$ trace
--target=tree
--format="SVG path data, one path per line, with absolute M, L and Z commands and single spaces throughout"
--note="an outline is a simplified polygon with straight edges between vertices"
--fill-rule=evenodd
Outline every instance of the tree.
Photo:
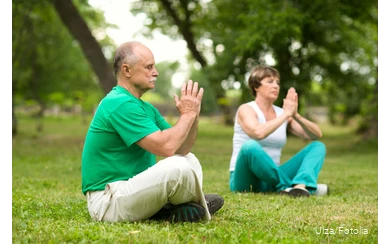
M 97 76 L 102 87 L 105 93 L 108 93 L 116 84 L 116 80 L 113 75 L 112 70 L 106 58 L 103 53 L 100 45 L 91 32 L 88 26 L 72 1 L 53 0 L 53 5 L 65 26 L 66 26 L 74 37 L 80 44 L 84 54 L 91 65 L 94 71 Z
M 177 71 L 179 67 L 179 63 L 177 61 L 175 62 L 164 61 L 157 64 L 156 63 L 156 68 L 158 71 L 159 75 L 157 79 L 158 81 L 157 80 L 158 85 L 154 88 L 152 92 L 154 92 L 158 94 L 162 97 L 172 97 L 175 92 L 173 89 L 172 84 L 172 78 L 173 76 Z
M 26 1 L 16 0 L 12 2 L 13 11 L 12 14 L 13 55 L 12 59 L 13 67 L 12 73 L 13 83 L 12 89 L 13 109 L 13 135 L 16 135 L 17 129 L 17 120 L 14 108 L 15 103 L 19 103 L 30 100 L 35 101 L 40 107 L 37 116 L 38 118 L 42 117 L 45 110 L 55 93 L 63 95 L 58 96 L 56 101 L 59 102 L 58 98 L 63 97 L 74 99 L 78 99 L 81 90 L 85 90 L 85 97 L 90 93 L 96 93 L 100 88 L 93 73 L 90 68 L 77 41 L 71 36 L 58 17 L 50 1 Z M 94 23 L 105 20 L 98 15 L 88 14 L 88 9 L 84 8 L 83 10 L 86 14 L 86 19 Z M 42 130 L 42 124 L 38 123 L 37 130 Z M 109 47 L 109 39 L 104 41 Z
M 151 30 L 158 29 L 162 31 L 162 33 L 174 38 L 182 37 L 186 42 L 189 49 L 194 59 L 203 67 L 207 66 L 207 61 L 203 56 L 199 47 L 198 39 L 193 31 L 195 27 L 193 20 L 201 16 L 196 15 L 202 11 L 199 11 L 200 6 L 198 1 L 181 1 L 161 0 L 159 1 L 147 0 L 134 2 L 131 10 L 134 14 L 147 13 L 152 22 L 150 24 L 146 24 L 150 31 L 143 33 L 147 36 L 151 34 Z
M 222 101 L 226 96 L 226 89 L 220 83 L 225 80 L 233 81 L 224 83 L 233 85 L 238 80 L 241 84 L 241 89 L 246 89 L 245 75 L 252 66 L 266 63 L 269 57 L 274 59 L 273 65 L 280 71 L 282 78 L 281 94 L 285 93 L 290 86 L 295 86 L 301 99 L 300 109 L 304 109 L 304 105 L 311 103 L 304 94 L 310 94 L 313 82 L 317 82 L 328 95 L 326 101 L 331 109 L 336 108 L 341 103 L 345 108 L 343 112 L 347 119 L 361 113 L 362 104 L 369 93 L 375 92 L 375 84 L 377 73 L 377 37 L 378 3 L 374 1 L 362 1 L 358 3 L 347 1 L 295 1 L 249 0 L 237 1 L 215 0 L 206 3 L 202 1 L 180 1 L 174 0 L 154 1 L 144 0 L 133 5 L 132 13 L 146 12 L 150 20 L 148 26 L 150 31 L 157 29 L 174 38 L 182 37 L 188 42 L 188 35 L 183 33 L 183 26 L 188 27 L 198 52 L 213 54 L 214 63 L 210 62 L 208 66 L 202 64 L 203 70 L 208 76 L 217 98 Z M 250 99 L 247 92 L 243 92 L 242 102 Z M 194 51 L 190 50 L 195 59 L 200 63 Z M 282 94 L 278 102 L 283 98 Z M 165 6 L 170 6 L 170 10 Z
M 344 116 L 344 124 L 350 118 L 357 115 L 364 115 L 361 128 L 377 127 L 377 101 L 374 96 L 367 95 L 377 92 L 377 61 L 378 2 L 364 1 L 358 3 L 347 1 L 331 1 L 319 0 L 314 2 L 306 0 L 302 1 L 286 0 L 282 1 L 262 0 L 250 0 L 236 1 L 216 0 L 205 2 L 196 0 L 192 1 L 162 0 L 158 1 L 144 0 L 135 3 L 131 11 L 135 13 L 145 12 L 150 20 L 146 34 L 151 34 L 153 30 L 157 29 L 175 39 L 184 38 L 193 57 L 201 66 L 206 81 L 207 79 L 228 122 L 232 112 L 226 105 L 226 92 L 230 89 L 237 89 L 236 84 L 241 83 L 242 102 L 251 99 L 247 94 L 245 76 L 253 65 L 266 63 L 269 59 L 274 61 L 273 65 L 279 70 L 282 76 L 281 95 L 291 86 L 295 86 L 300 96 L 300 108 L 319 100 L 306 94 L 311 94 L 313 84 L 319 85 L 327 96 L 322 96 L 330 109 L 332 118 L 336 118 L 335 114 L 341 112 Z M 92 34 L 86 22 L 79 13 L 76 4 L 82 12 L 89 6 L 86 0 L 81 0 L 76 2 L 53 0 L 52 3 L 62 20 L 79 44 L 97 76 L 100 84 L 105 92 L 109 91 L 115 83 L 111 70 L 99 44 Z M 24 77 L 37 76 L 39 70 L 34 57 L 39 56 L 38 48 L 28 51 L 31 62 L 28 71 L 18 73 L 19 84 L 23 84 Z M 363 106 L 368 100 L 374 106 Z M 36 1 L 27 3 L 32 6 Z

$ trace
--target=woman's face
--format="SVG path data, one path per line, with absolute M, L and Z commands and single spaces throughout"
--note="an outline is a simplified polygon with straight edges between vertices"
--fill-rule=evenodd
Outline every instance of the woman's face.
M 271 99 L 269 100 L 275 101 L 278 97 L 280 89 L 280 83 L 279 78 L 271 76 L 272 77 L 267 77 L 263 78 L 260 82 L 261 84 L 256 90 L 257 97 L 258 96 L 260 96 L 266 99 Z

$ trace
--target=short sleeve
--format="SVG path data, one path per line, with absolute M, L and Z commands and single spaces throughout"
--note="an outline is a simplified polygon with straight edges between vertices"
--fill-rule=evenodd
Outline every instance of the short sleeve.
M 157 124 L 156 117 L 151 115 L 141 104 L 129 101 L 123 103 L 112 112 L 109 118 L 111 125 L 119 135 L 126 144 L 128 147 L 146 136 L 155 132 L 161 130 Z

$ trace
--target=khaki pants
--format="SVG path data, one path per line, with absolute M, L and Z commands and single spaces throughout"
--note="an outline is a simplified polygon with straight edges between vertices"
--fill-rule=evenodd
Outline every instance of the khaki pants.
M 89 213 L 93 220 L 98 221 L 116 222 L 125 221 L 135 221 L 147 219 L 151 217 L 169 202 L 175 205 L 190 202 L 196 202 L 203 206 L 206 210 L 206 214 L 202 219 L 209 221 L 211 217 L 208 211 L 206 201 L 202 189 L 202 168 L 197 158 L 191 152 L 185 156 L 180 156 L 176 155 L 160 161 L 155 165 L 126 181 L 118 181 L 107 184 L 104 191 L 89 192 L 86 194 Z

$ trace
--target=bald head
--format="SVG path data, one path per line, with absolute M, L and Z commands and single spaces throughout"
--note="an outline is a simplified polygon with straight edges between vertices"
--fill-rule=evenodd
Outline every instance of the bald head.
M 134 41 L 130 42 L 127 42 L 119 46 L 116 51 L 114 56 L 113 69 L 114 76 L 117 77 L 118 73 L 121 69 L 121 66 L 125 63 L 131 66 L 134 66 L 138 61 L 138 57 L 135 52 L 135 48 L 138 46 L 144 46 L 142 43 Z

